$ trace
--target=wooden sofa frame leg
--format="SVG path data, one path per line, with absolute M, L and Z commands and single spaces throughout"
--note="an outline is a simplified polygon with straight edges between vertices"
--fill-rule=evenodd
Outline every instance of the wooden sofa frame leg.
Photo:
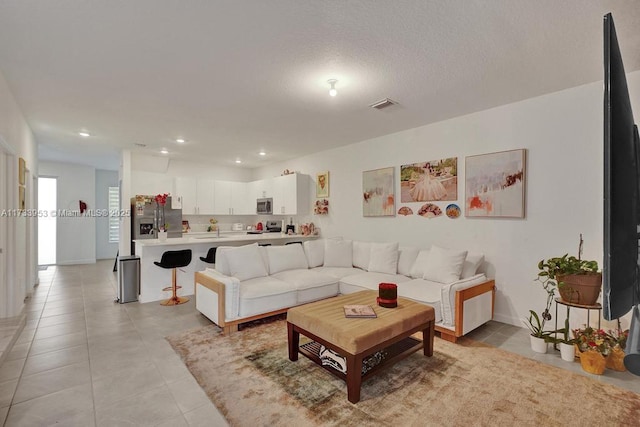
M 491 292 L 491 317 L 492 319 L 494 314 L 495 294 L 495 281 L 493 280 L 468 288 L 456 291 L 455 300 L 455 330 L 448 329 L 439 325 L 435 327 L 436 331 L 440 332 L 440 337 L 445 340 L 451 342 L 456 343 L 458 338 L 464 335 L 463 331 L 464 309 L 464 302 L 472 298 L 487 292 Z

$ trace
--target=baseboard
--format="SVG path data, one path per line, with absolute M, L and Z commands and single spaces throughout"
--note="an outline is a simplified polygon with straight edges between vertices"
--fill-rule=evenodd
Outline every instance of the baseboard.
M 95 264 L 97 260 L 93 259 L 87 259 L 83 260 L 74 260 L 70 261 L 56 262 L 56 265 L 70 265 L 89 264 Z
M 521 320 L 519 318 L 515 318 L 511 316 L 502 315 L 494 312 L 493 319 L 494 320 L 498 322 L 509 324 L 515 326 L 523 327 Z

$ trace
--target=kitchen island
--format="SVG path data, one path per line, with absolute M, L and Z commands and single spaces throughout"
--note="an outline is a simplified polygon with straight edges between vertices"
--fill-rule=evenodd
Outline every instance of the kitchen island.
M 206 257 L 208 250 L 213 247 L 226 246 L 240 246 L 256 242 L 260 244 L 284 245 L 288 242 L 302 241 L 315 239 L 319 236 L 288 235 L 279 233 L 246 234 L 223 234 L 219 237 L 213 232 L 211 233 L 201 233 L 185 234 L 179 238 L 169 238 L 163 241 L 157 239 L 135 240 L 135 254 L 140 257 L 140 287 L 139 302 L 143 303 L 162 300 L 168 298 L 172 292 L 161 290 L 171 286 L 171 270 L 155 266 L 154 261 L 159 261 L 165 251 L 192 249 L 192 262 L 187 266 L 177 270 L 177 284 L 183 288 L 178 291 L 180 296 L 190 295 L 194 294 L 194 273 L 213 266 L 200 260 L 200 257 Z

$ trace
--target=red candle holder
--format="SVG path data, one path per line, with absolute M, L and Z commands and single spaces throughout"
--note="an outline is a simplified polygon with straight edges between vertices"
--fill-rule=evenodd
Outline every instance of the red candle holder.
M 377 298 L 377 302 L 379 306 L 387 308 L 393 308 L 397 307 L 397 285 L 390 283 L 379 283 L 379 297 Z

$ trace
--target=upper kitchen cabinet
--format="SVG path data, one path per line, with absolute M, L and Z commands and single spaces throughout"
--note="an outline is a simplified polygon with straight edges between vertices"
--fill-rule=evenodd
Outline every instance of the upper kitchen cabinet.
M 260 180 L 251 182 L 250 189 L 250 199 L 273 198 L 273 185 L 274 178 L 268 178 Z
M 273 178 L 273 215 L 301 215 L 309 213 L 309 179 L 308 175 L 294 173 Z
M 214 180 L 188 177 L 177 177 L 175 180 L 175 195 L 182 197 L 182 211 L 183 215 L 214 215 Z
M 218 215 L 238 215 L 255 214 L 255 210 L 250 210 L 249 188 L 249 184 L 244 182 L 215 181 L 214 198 L 214 213 Z

